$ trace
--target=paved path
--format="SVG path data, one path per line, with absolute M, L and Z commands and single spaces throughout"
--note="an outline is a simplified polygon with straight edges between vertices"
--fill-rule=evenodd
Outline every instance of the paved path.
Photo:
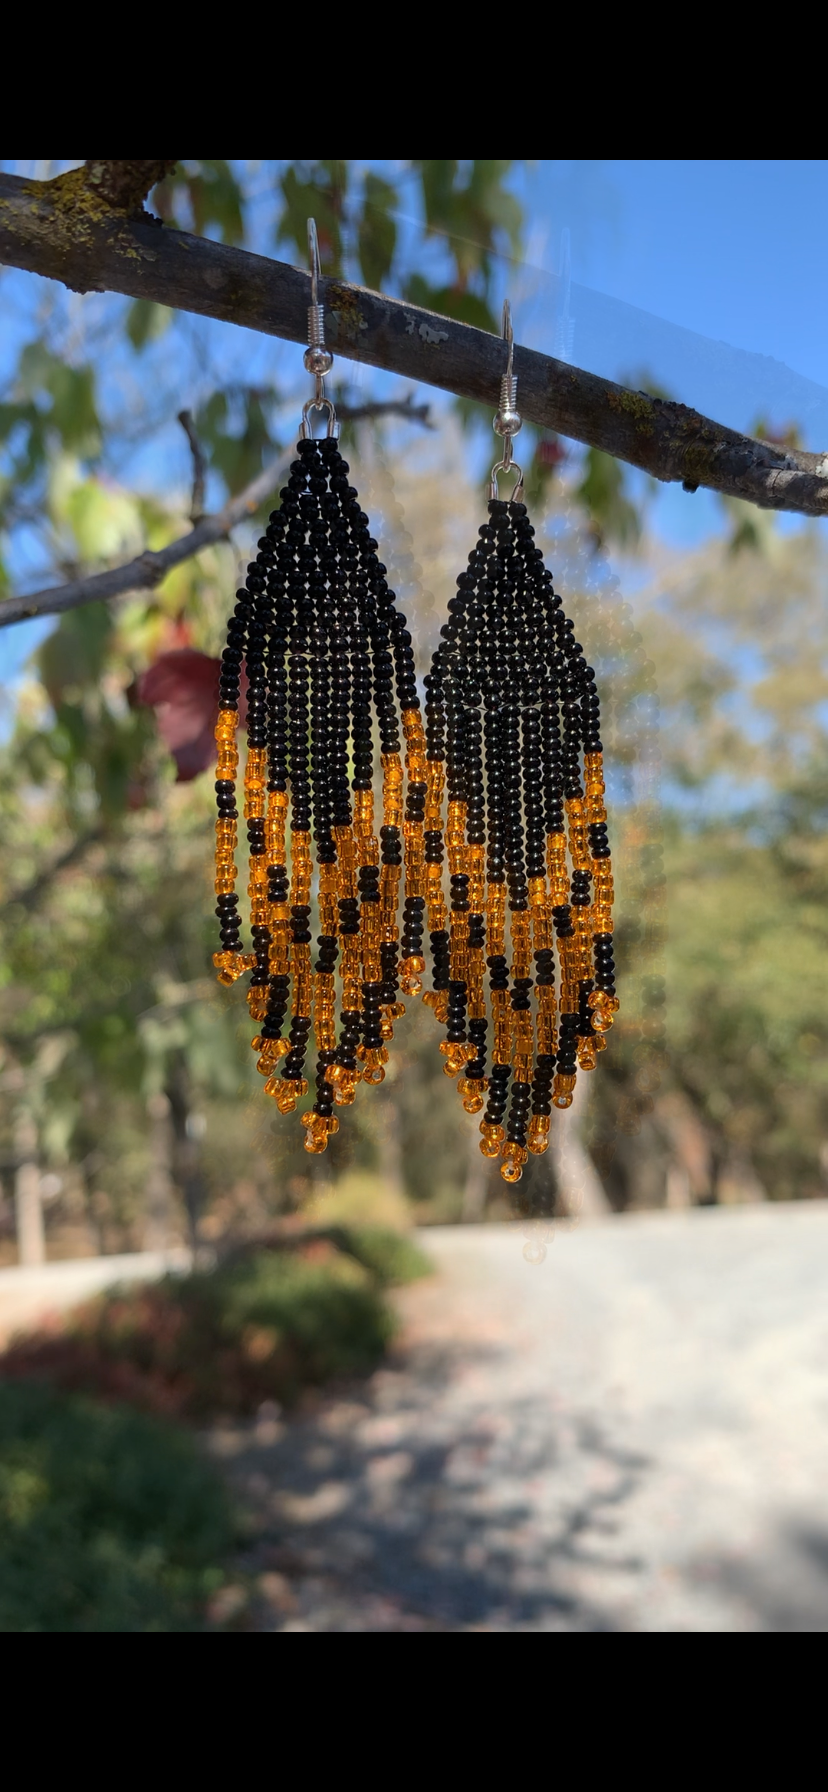
M 191 1264 L 191 1252 L 176 1246 L 166 1251 L 152 1251 L 49 1262 L 32 1266 L 11 1266 L 0 1269 L 0 1346 L 20 1328 L 33 1326 L 57 1313 L 65 1311 L 107 1287 L 118 1283 L 157 1279 L 171 1270 L 185 1271 Z
M 524 1262 L 521 1234 L 508 1227 L 445 1228 L 422 1234 L 440 1274 L 401 1293 L 405 1341 L 395 1360 L 359 1389 L 325 1399 L 289 1423 L 264 1412 L 253 1427 L 221 1430 L 213 1438 L 251 1512 L 256 1534 L 242 1566 L 256 1584 L 255 1621 L 263 1631 L 767 1632 L 828 1630 L 828 1203 L 634 1216 L 571 1230 L 561 1227 L 541 1266 Z

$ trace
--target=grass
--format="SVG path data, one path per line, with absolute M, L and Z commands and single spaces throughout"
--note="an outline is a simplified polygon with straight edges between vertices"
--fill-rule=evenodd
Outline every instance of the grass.
M 182 1632 L 201 1629 L 206 1601 L 224 1581 L 219 1562 L 233 1545 L 233 1529 L 227 1497 L 219 1480 L 186 1432 L 140 1413 L 60 1393 L 34 1381 L 0 1386 L 0 1633 Z

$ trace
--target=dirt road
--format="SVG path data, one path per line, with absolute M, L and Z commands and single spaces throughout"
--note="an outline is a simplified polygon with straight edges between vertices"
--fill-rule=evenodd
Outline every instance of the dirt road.
M 828 1623 L 828 1202 L 642 1215 L 570 1230 L 562 1226 L 541 1265 L 524 1261 L 521 1234 L 508 1227 L 444 1228 L 421 1234 L 439 1274 L 398 1297 L 405 1328 L 397 1356 L 364 1386 L 324 1400 L 294 1421 L 264 1413 L 253 1427 L 220 1429 L 213 1438 L 251 1514 L 256 1536 L 242 1566 L 256 1584 L 255 1621 L 261 1631 L 726 1632 L 823 1631 Z

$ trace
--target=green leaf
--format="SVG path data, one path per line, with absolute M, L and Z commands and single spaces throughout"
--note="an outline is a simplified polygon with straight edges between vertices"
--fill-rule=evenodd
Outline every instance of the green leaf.
M 429 159 L 413 163 L 420 173 L 427 227 L 431 230 L 447 227 L 452 215 L 454 187 L 459 167 L 457 160 L 445 160 Z
M 396 225 L 390 210 L 397 202 L 397 192 L 388 182 L 369 172 L 365 176 L 363 206 L 358 228 L 358 246 L 361 270 L 366 285 L 376 290 L 380 290 L 393 264 L 397 236 Z
M 97 685 L 104 667 L 114 628 L 113 619 L 106 605 L 98 603 L 85 606 L 66 613 L 40 647 L 35 657 L 39 675 L 53 705 L 57 705 L 64 689 Z
M 307 223 L 310 216 L 316 220 L 321 266 L 326 275 L 340 275 L 342 271 L 342 225 L 348 189 L 348 163 L 340 161 L 321 161 L 314 163 L 291 164 L 280 184 L 285 208 L 277 229 L 277 242 L 290 241 L 296 245 L 302 266 L 307 266 Z
M 266 453 L 276 447 L 270 432 L 265 406 L 273 396 L 252 387 L 233 394 L 232 407 L 225 392 L 214 393 L 199 412 L 196 420 L 199 437 L 210 452 L 211 464 L 224 478 L 231 493 L 240 490 L 261 470 Z
M 189 227 L 197 234 L 209 233 L 215 226 L 221 241 L 240 245 L 245 239 L 245 195 L 228 162 L 223 160 L 192 160 L 178 164 L 175 172 L 156 186 L 153 196 L 153 206 L 166 225 Z
M 519 202 L 503 183 L 515 164 L 506 160 L 475 160 L 468 164 L 451 161 L 428 160 L 413 163 L 421 178 L 427 234 L 444 236 L 457 265 L 458 285 L 463 289 L 471 277 L 478 276 L 488 290 L 489 278 L 489 258 L 495 247 L 497 232 L 505 234 L 511 252 L 518 255 L 522 239 L 523 213 Z
M 173 310 L 165 305 L 142 299 L 137 299 L 132 302 L 128 309 L 127 320 L 127 334 L 134 347 L 139 351 L 165 333 L 173 317 Z
M 626 470 L 619 461 L 602 451 L 591 448 L 586 451 L 584 476 L 574 494 L 587 510 L 595 539 L 602 543 L 611 541 L 621 547 L 634 547 L 641 536 L 641 514 L 625 492 Z
M 139 552 L 142 544 L 142 532 L 138 505 L 130 494 L 104 484 L 95 477 L 74 484 L 67 495 L 65 503 L 65 516 L 72 530 L 81 557 L 86 564 L 120 559 Z
M 496 323 L 486 299 L 474 292 L 457 287 L 436 287 L 431 285 L 419 274 L 412 274 L 406 282 L 404 296 L 412 303 L 456 320 L 493 333 L 498 333 Z
M 185 172 L 185 180 L 192 209 L 194 230 L 200 235 L 216 225 L 222 242 L 236 244 L 243 243 L 245 234 L 242 193 L 227 160 L 202 160 L 193 174 Z
M 23 424 L 28 435 L 15 470 L 18 482 L 23 483 L 39 470 L 56 436 L 63 447 L 86 457 L 96 456 L 100 452 L 101 432 L 97 411 L 94 372 L 90 366 L 73 367 L 49 349 L 42 340 L 37 339 L 24 346 L 17 368 L 17 402 L 3 407 L 0 413 L 0 436 L 9 436 L 17 424 Z
M 65 448 L 77 452 L 86 458 L 96 455 L 100 451 L 101 435 L 95 400 L 95 379 L 91 368 L 74 369 L 59 363 L 55 368 L 50 383 L 53 400 L 51 418 Z

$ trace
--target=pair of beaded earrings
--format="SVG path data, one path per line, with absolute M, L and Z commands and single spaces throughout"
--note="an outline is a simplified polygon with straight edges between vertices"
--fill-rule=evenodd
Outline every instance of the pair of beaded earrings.
M 423 997 L 446 1032 L 439 1048 L 468 1113 L 482 1112 L 480 1149 L 517 1183 L 529 1155 L 548 1148 L 552 1110 L 571 1107 L 577 1072 L 593 1069 L 616 1010 L 611 908 L 613 892 L 596 681 L 555 592 L 523 503 L 523 476 L 511 453 L 519 427 L 508 302 L 502 323 L 509 354 L 494 429 L 504 440 L 503 456 L 491 472 L 489 515 L 457 586 L 425 686 L 424 726 L 409 634 L 338 447 L 335 409 L 323 386 L 334 359 L 325 345 L 315 224 L 309 223 L 312 293 L 305 365 L 316 383 L 304 410 L 296 458 L 229 622 L 220 675 L 215 886 L 222 947 L 213 962 L 224 985 L 249 972 L 248 1007 L 260 1029 L 253 1041 L 266 1092 L 286 1114 L 310 1091 L 305 1063 L 314 1031 L 314 1105 L 302 1115 L 307 1151 L 321 1153 L 340 1124 L 333 1108 L 353 1103 L 358 1083 L 380 1084 L 395 1023 L 406 1011 L 398 996 L 422 991 L 424 925 L 427 912 L 433 987 Z M 242 951 L 236 890 L 238 730 L 242 662 L 248 680 L 244 812 L 248 837 L 251 952 Z M 382 822 L 374 829 L 374 726 L 382 755 Z M 312 958 L 313 848 L 316 860 L 317 956 Z M 498 499 L 498 474 L 513 471 L 512 500 Z M 327 412 L 327 437 L 312 438 L 313 412 Z M 489 1013 L 494 1031 L 488 1076 Z

